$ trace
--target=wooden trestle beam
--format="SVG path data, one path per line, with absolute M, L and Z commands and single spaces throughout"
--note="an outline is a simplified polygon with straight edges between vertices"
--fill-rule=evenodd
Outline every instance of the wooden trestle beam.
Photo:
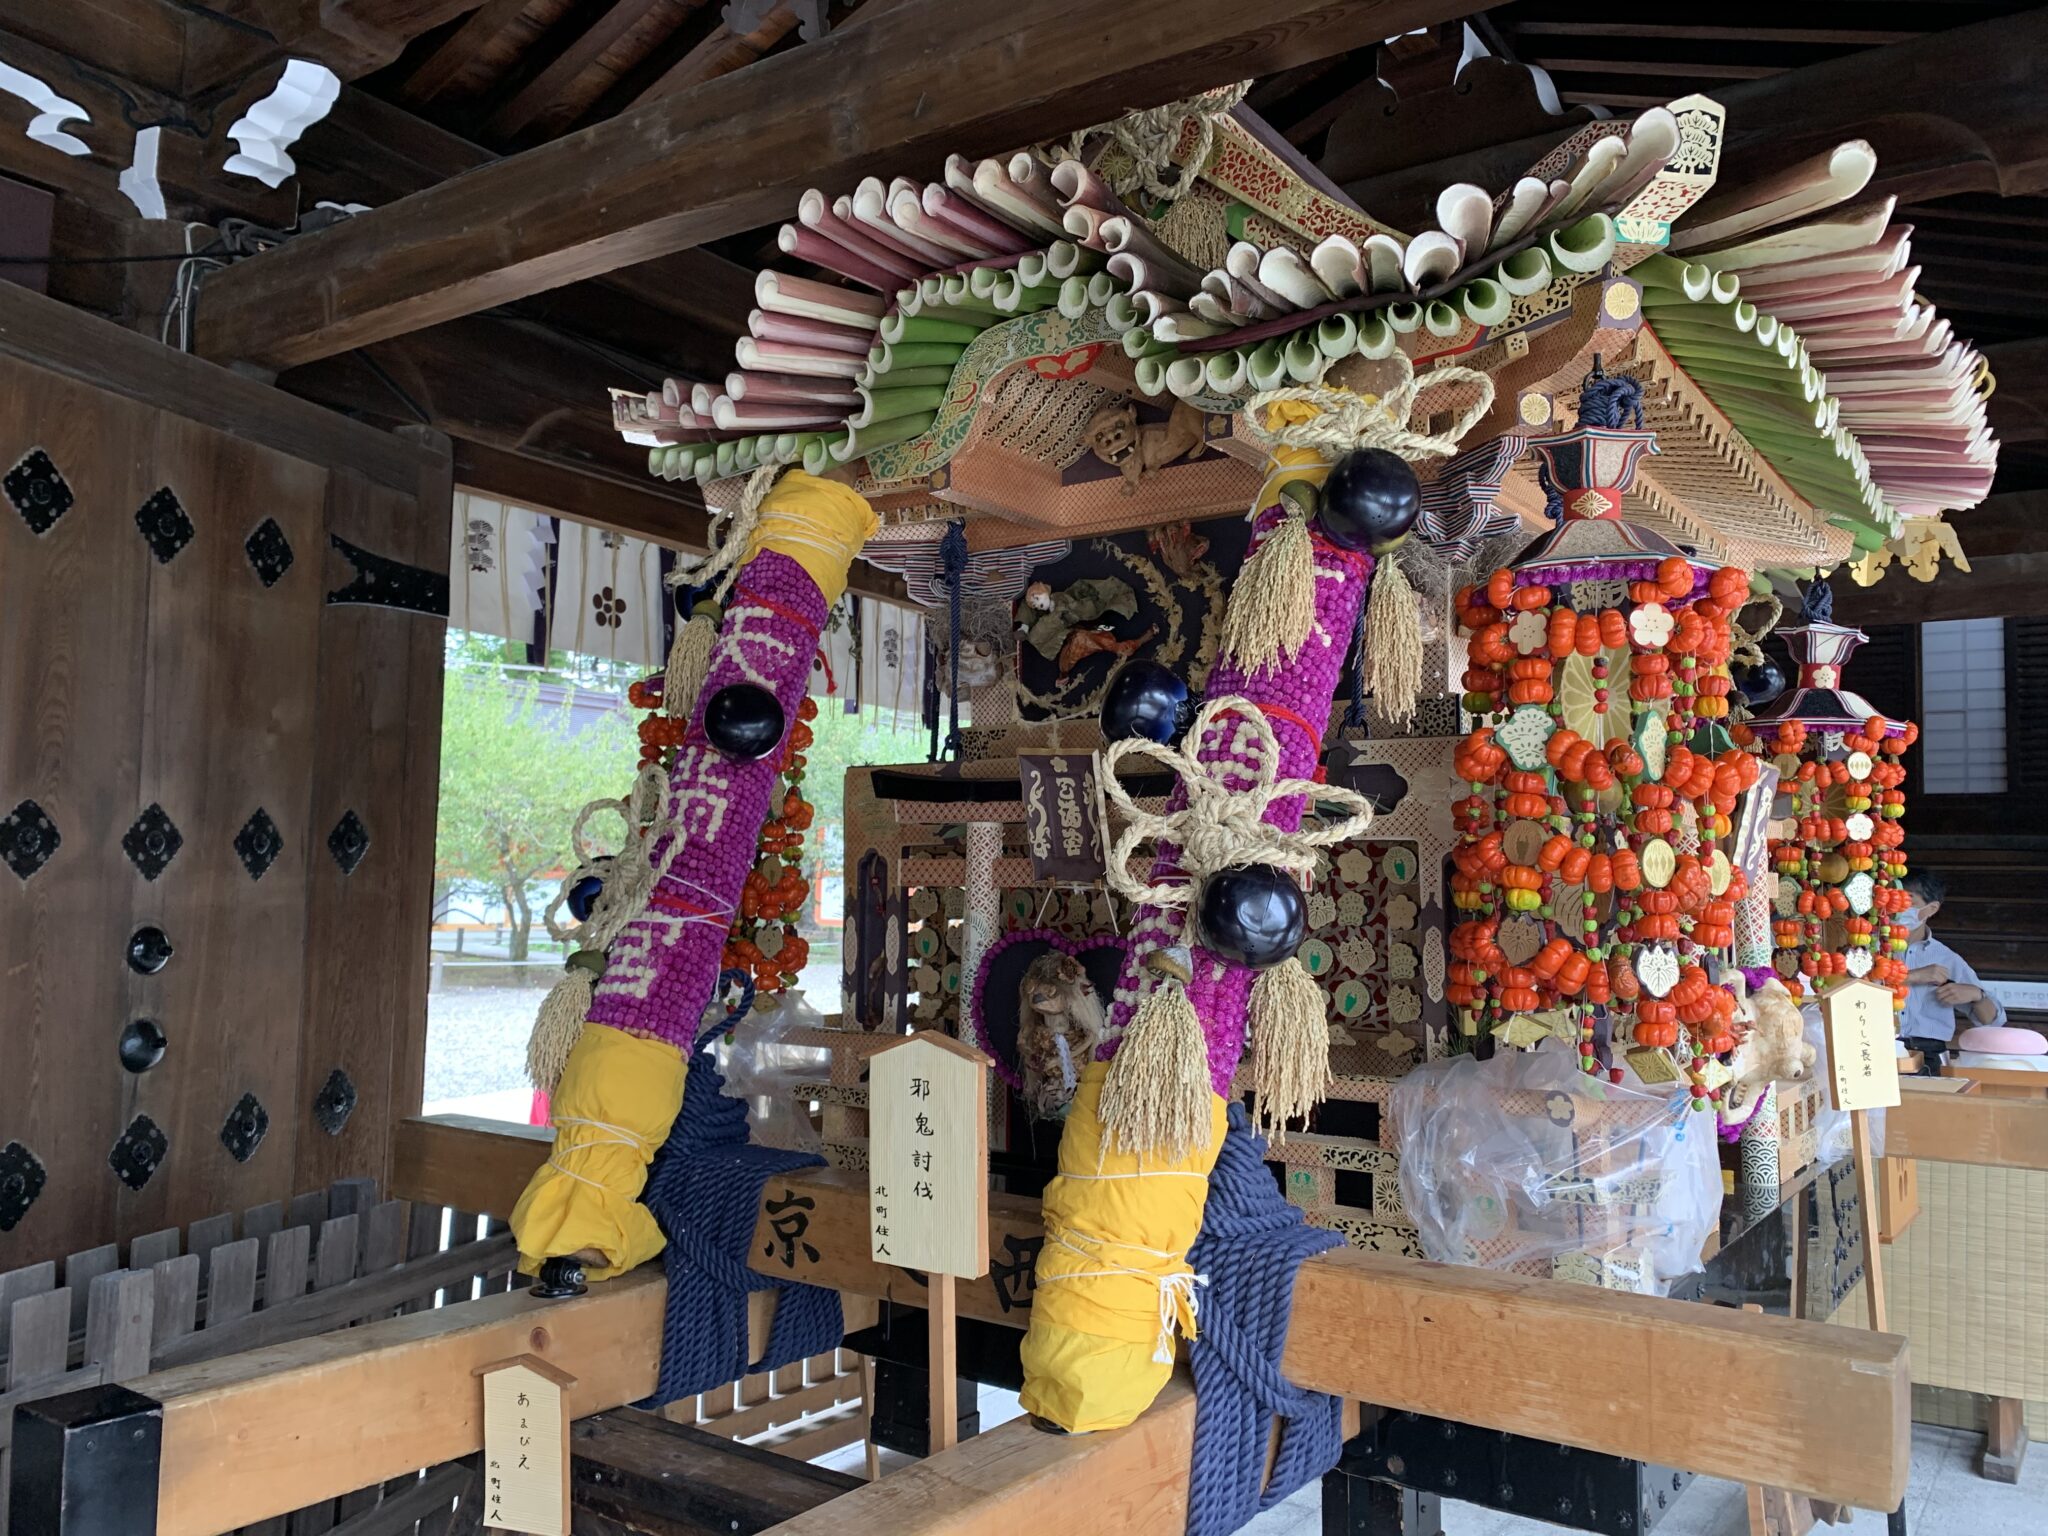
M 1349 1250 L 1311 1259 L 1297 1281 L 1285 1371 L 1299 1384 L 1358 1400 L 1875 1508 L 1894 1509 L 1904 1494 L 1910 1393 L 1902 1338 Z M 664 1282 L 652 1267 L 568 1301 L 540 1302 L 520 1291 L 145 1378 L 136 1388 L 165 1403 L 161 1536 L 206 1536 L 478 1448 L 481 1423 L 469 1366 L 528 1349 L 578 1376 L 572 1404 L 581 1416 L 652 1392 Z M 920 1305 L 924 1289 L 910 1276 L 868 1258 L 865 1181 L 856 1174 L 815 1171 L 768 1182 L 750 1261 L 762 1273 Z M 542 1137 L 486 1132 L 477 1123 L 408 1120 L 394 1149 L 394 1194 L 502 1215 L 547 1149 Z M 961 1314 L 1021 1328 L 1030 1316 L 1032 1258 L 1040 1233 L 1035 1200 L 991 1198 L 991 1276 L 958 1284 Z M 1185 1444 L 1169 1435 L 1146 1450 L 1185 1472 Z M 330 1435 L 336 1421 L 359 1427 L 347 1438 Z M 954 1487 L 935 1458 L 927 1473 Z
M 1471 0 L 1275 0 L 1250 8 L 1235 0 L 1020 0 L 1008 5 L 959 5 L 953 0 L 906 0 L 866 24 L 634 107 L 621 115 L 247 260 L 209 280 L 199 308 L 197 350 L 211 358 L 280 370 L 787 217 L 805 186 L 850 186 L 864 175 L 934 170 L 945 153 L 995 154 L 1198 91 L 1286 68 L 1462 14 Z

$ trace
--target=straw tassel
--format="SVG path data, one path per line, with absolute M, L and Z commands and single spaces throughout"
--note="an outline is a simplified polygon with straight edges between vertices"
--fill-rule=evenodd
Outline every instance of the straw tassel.
M 1383 716 L 1397 728 L 1405 729 L 1412 721 L 1421 689 L 1423 665 L 1423 644 L 1419 607 L 1415 592 L 1391 551 L 1378 561 L 1368 606 L 1362 661 L 1365 681 Z
M 593 971 L 577 961 L 581 953 L 572 960 L 542 1003 L 527 1046 L 527 1073 L 535 1089 L 552 1095 L 584 1026 L 593 1002 Z
M 1099 1101 L 1101 1116 L 1113 1146 L 1135 1153 L 1161 1153 L 1176 1161 L 1206 1143 L 1209 1131 L 1211 1090 L 1205 1037 L 1185 984 L 1191 973 L 1187 950 L 1156 952 L 1145 961 L 1157 979 L 1142 1000 L 1108 1071 Z
M 1285 1140 L 1287 1121 L 1304 1117 L 1323 1100 L 1331 1076 L 1325 996 L 1298 959 L 1292 957 L 1262 972 L 1250 996 L 1249 1015 L 1253 1055 L 1251 1078 L 1260 1128 L 1277 1145 Z
M 1275 671 L 1302 651 L 1315 621 L 1316 580 L 1313 551 L 1305 517 L 1296 509 L 1277 524 L 1249 559 L 1225 612 L 1222 649 L 1249 670 Z
M 690 619 L 678 630 L 667 659 L 663 687 L 663 711 L 672 717 L 686 718 L 691 715 L 709 669 L 712 651 L 717 640 L 720 614 L 715 604 L 700 601 Z

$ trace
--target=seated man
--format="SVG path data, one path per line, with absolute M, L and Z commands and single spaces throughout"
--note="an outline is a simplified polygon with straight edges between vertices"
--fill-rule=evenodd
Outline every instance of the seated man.
M 1908 945 L 1905 955 L 1910 990 L 1900 1029 L 1906 1047 L 1922 1052 L 1924 1075 L 1936 1075 L 1956 1033 L 1958 1014 L 1967 1013 L 1972 1024 L 2001 1025 L 2007 1020 L 2004 1006 L 1983 989 L 1973 968 L 1957 952 L 1931 935 L 1928 924 L 1940 909 L 1946 890 L 1945 883 L 1933 874 L 1914 869 L 1905 877 L 1904 888 L 1915 897 L 1915 905 L 1902 910 L 1892 920 L 1907 929 Z

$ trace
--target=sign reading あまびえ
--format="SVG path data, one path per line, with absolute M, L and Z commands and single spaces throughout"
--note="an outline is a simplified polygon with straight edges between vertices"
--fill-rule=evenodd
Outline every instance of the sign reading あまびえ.
M 988 1272 L 988 1161 L 986 1112 L 989 1058 L 949 1037 L 928 1031 L 873 1055 L 869 1064 L 869 1158 L 871 1255 L 876 1261 L 932 1274 L 977 1277 Z

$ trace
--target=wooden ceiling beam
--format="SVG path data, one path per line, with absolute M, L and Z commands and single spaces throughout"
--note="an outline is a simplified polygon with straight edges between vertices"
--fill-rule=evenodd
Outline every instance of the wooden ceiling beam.
M 399 97 L 408 102 L 422 105 L 432 101 L 455 80 L 477 55 L 523 12 L 530 0 L 484 0 L 451 35 L 441 41 L 431 54 L 417 66 L 398 89 Z
M 1846 137 L 1866 137 L 1879 153 L 1873 195 L 1896 194 L 1903 200 L 1983 191 L 2007 197 L 2048 190 L 2048 116 L 2039 109 L 2039 59 L 2048 56 L 2048 9 L 2036 9 L 1844 57 L 1713 92 L 1729 111 L 1721 177 L 1723 186 L 1768 173 Z M 1347 183 L 1345 189 L 1369 212 L 1402 228 L 1421 228 L 1440 189 L 1455 182 L 1473 182 L 1494 191 L 1506 186 L 1565 136 L 1562 131 L 1529 137 Z
M 1987 404 L 1990 424 L 2003 445 L 2048 442 L 2048 336 L 2003 343 L 1983 350 L 1997 384 Z
M 1835 45 L 1845 47 L 1867 47 L 1914 41 L 1925 35 L 1918 31 L 1865 29 L 1640 23 L 1634 21 L 1588 22 L 1541 20 L 1517 21 L 1511 11 L 1505 15 L 1501 31 L 1512 39 L 1538 36 L 1720 42 L 1769 47 L 1784 44 Z
M 796 28 L 798 19 L 791 7 L 782 4 L 769 12 L 751 32 L 737 34 L 722 20 L 633 100 L 633 106 L 661 99 L 691 86 L 736 71 L 758 61 Z
M 1249 11 L 1239 0 L 1136 0 L 1111 8 L 1090 0 L 1020 0 L 1008 6 L 957 6 L 950 0 L 910 0 L 862 27 L 834 33 L 743 73 L 704 82 L 338 226 L 246 260 L 211 281 L 199 310 L 198 350 L 211 357 L 280 370 L 784 218 L 805 186 L 850 184 L 865 174 L 935 169 L 945 153 L 990 154 L 1090 125 L 1110 115 L 1279 69 L 1453 16 L 1471 0 L 1275 0 Z
M 632 358 L 610 359 L 574 338 L 523 319 L 492 314 L 472 316 L 287 372 L 277 383 L 293 395 L 381 424 L 432 424 L 456 443 L 457 482 L 492 495 L 688 550 L 705 549 L 707 511 L 696 483 L 656 481 L 647 471 L 646 450 L 624 442 L 611 425 L 606 389 L 658 382 L 653 371 L 635 369 Z M 899 604 L 909 601 L 900 577 L 859 564 L 849 589 Z
M 485 135 L 497 142 L 512 139 L 562 99 L 586 68 L 644 18 L 658 0 L 613 0 L 604 14 L 572 40 L 536 75 L 491 114 L 485 125 Z
M 334 70 L 344 81 L 367 75 L 396 59 L 410 42 L 476 9 L 481 0 L 252 0 L 251 8 L 285 49 L 296 56 L 310 57 Z
M 1833 582 L 1837 622 L 1862 626 L 1958 619 L 2022 616 L 2039 612 L 2042 592 L 2048 591 L 2048 490 L 1996 494 L 1977 508 L 1949 515 L 1972 570 L 1966 574 L 1944 562 L 1933 580 L 1920 583 L 1894 564 L 1873 587 L 1860 587 L 1838 573 Z

